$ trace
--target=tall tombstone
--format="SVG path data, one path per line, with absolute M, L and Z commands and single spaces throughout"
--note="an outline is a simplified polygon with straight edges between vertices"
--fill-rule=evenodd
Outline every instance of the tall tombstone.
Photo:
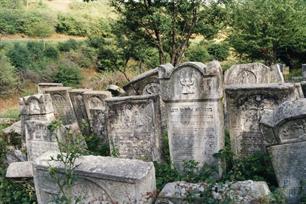
M 38 89 L 38 93 L 44 93 L 44 90 L 52 87 L 63 87 L 63 84 L 61 83 L 38 83 L 37 88 Z
M 271 83 L 283 83 L 284 79 L 281 71 L 279 68 L 279 66 L 275 66 L 269 67 L 259 63 L 252 63 L 248 64 L 240 64 L 234 65 L 227 70 L 225 71 L 224 82 L 225 85 L 240 84 L 250 84 Z
M 52 99 L 52 103 L 54 108 L 55 117 L 63 122 L 63 125 L 69 126 L 73 129 L 78 130 L 79 128 L 77 123 L 77 119 L 75 114 L 73 108 L 69 95 L 69 91 L 72 89 L 69 87 L 52 87 L 54 88 L 49 88 L 44 90 L 45 93 L 50 94 Z
M 84 92 L 89 91 L 91 90 L 89 89 L 70 89 L 69 92 L 70 99 L 72 103 L 74 111 L 75 114 L 78 122 L 78 124 L 83 135 L 89 135 L 90 133 L 90 127 L 89 120 L 87 114 L 84 100 L 83 95 Z
M 83 93 L 84 101 L 87 114 L 89 120 L 92 133 L 98 137 L 103 144 L 108 144 L 107 129 L 106 118 L 107 120 L 106 111 L 106 107 L 105 100 L 112 97 L 111 92 L 105 91 L 88 91 Z
M 122 158 L 139 159 L 150 161 L 160 161 L 161 159 L 162 133 L 161 135 L 161 122 L 160 107 L 159 105 L 160 99 L 158 95 L 147 95 L 143 96 L 115 97 L 114 98 L 106 100 L 108 115 L 107 124 L 107 128 L 111 151 L 118 153 L 118 156 Z
M 242 157 L 251 155 L 258 151 L 265 152 L 264 140 L 259 127 L 259 122 L 262 116 L 265 111 L 272 110 L 280 104 L 286 101 L 293 101 L 301 97 L 296 90 L 296 84 L 282 83 L 284 84 L 258 84 L 230 85 L 225 87 L 226 101 L 226 105 L 228 113 L 229 128 L 232 150 L 237 157 Z
M 283 188 L 284 192 L 288 199 L 288 203 L 299 203 L 302 194 L 305 194 L 306 180 L 306 136 L 306 100 L 305 98 L 294 101 L 289 101 L 285 102 L 271 111 L 265 113 L 261 120 L 261 129 L 264 134 L 264 140 L 272 160 L 273 167 L 276 175 L 279 186 Z
M 110 203 L 127 204 L 131 203 L 148 204 L 152 204 L 154 201 L 154 197 L 156 190 L 155 170 L 152 162 L 147 162 L 136 160 L 123 159 L 97 156 L 80 156 L 76 161 L 76 165 L 74 173 L 75 177 L 71 186 L 73 203 L 75 203 L 77 198 L 81 198 L 81 203 L 85 203 L 90 204 L 99 203 L 112 204 Z M 36 159 L 33 165 L 35 190 L 39 204 L 51 203 L 59 193 L 59 188 L 55 179 L 50 176 L 49 170 L 50 166 L 56 169 L 56 177 L 59 178 L 66 176 L 64 174 L 63 164 L 49 160 L 51 156 L 56 158 L 57 153 L 47 152 L 37 159 Z
M 223 148 L 224 142 L 223 106 L 222 102 L 223 94 L 222 72 L 220 64 L 215 60 L 206 65 L 194 62 L 188 62 L 175 67 L 170 64 L 162 65 L 159 69 L 159 75 L 161 87 L 161 91 L 162 99 L 166 104 L 168 120 L 168 132 L 171 160 L 174 166 L 179 170 L 183 169 L 184 161 L 193 160 L 197 161 L 202 167 L 205 163 L 211 165 L 217 165 L 217 160 L 212 156 Z

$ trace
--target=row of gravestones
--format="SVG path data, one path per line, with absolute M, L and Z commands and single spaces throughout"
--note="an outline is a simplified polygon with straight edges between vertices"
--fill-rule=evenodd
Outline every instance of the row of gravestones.
M 298 190 L 301 186 L 299 182 L 302 178 L 306 178 L 303 162 L 292 158 L 303 158 L 306 152 L 302 151 L 306 124 L 303 119 L 304 113 L 299 111 L 304 102 L 300 84 L 285 84 L 280 70 L 276 67 L 268 67 L 261 64 L 253 64 L 235 65 L 225 72 L 224 81 L 221 67 L 218 62 L 214 61 L 206 65 L 199 63 L 185 63 L 175 67 L 169 64 L 160 67 L 143 74 L 134 79 L 124 88 L 128 96 L 112 98 L 109 92 L 85 90 L 72 90 L 66 87 L 45 87 L 59 84 L 40 84 L 39 90 L 42 94 L 26 97 L 21 100 L 22 120 L 29 160 L 33 160 L 48 150 L 58 150 L 56 139 L 63 135 L 62 130 L 52 134 L 48 128 L 48 124 L 56 118 L 60 118 L 65 126 L 69 126 L 77 130 L 78 125 L 85 134 L 92 131 L 104 142 L 109 143 L 111 150 L 123 158 L 159 161 L 163 159 L 161 154 L 162 140 L 162 129 L 168 132 L 171 161 L 178 170 L 182 170 L 184 160 L 196 160 L 201 166 L 205 164 L 218 165 L 217 160 L 212 156 L 224 147 L 224 113 L 223 96 L 225 92 L 225 116 L 226 126 L 230 132 L 232 149 L 236 156 L 246 156 L 258 151 L 266 151 L 266 145 L 272 157 L 273 164 L 280 186 L 284 188 L 291 202 L 295 202 L 298 198 Z M 155 188 L 155 181 L 152 164 L 133 160 L 126 162 L 137 169 L 132 172 L 124 166 L 125 160 L 88 157 L 96 162 L 91 163 L 84 157 L 84 169 L 80 168 L 84 175 L 104 179 L 108 177 L 117 182 L 138 183 L 134 180 L 150 177 L 142 187 L 132 187 L 138 189 L 137 193 L 153 192 Z M 51 195 L 54 190 L 42 186 L 46 176 L 46 157 L 35 161 L 34 176 L 36 187 L 41 203 L 45 203 L 46 194 Z M 122 190 L 117 191 L 85 177 L 83 182 L 78 184 L 77 189 L 82 190 L 84 186 L 90 186 L 98 191 L 102 189 L 101 199 L 96 195 L 92 196 L 99 201 L 105 197 L 109 197 L 115 200 L 126 201 L 119 198 L 123 191 L 131 190 L 123 184 Z M 128 194 L 127 198 L 139 200 L 141 196 Z M 111 183 L 110 186 L 116 186 L 120 189 L 120 185 Z M 103 163 L 110 164 L 107 168 Z

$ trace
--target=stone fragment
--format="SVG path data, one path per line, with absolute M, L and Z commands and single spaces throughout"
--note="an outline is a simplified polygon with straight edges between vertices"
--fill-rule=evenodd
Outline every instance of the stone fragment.
M 233 153 L 238 157 L 251 155 L 259 151 L 266 152 L 266 150 L 263 137 L 259 127 L 259 123 L 262 117 L 263 113 L 269 110 L 272 110 L 280 104 L 286 101 L 292 101 L 301 97 L 297 92 L 294 84 L 282 83 L 284 84 L 266 84 L 230 85 L 225 87 L 226 99 L 226 103 L 228 115 L 230 136 Z
M 126 92 L 120 87 L 116 85 L 110 84 L 112 85 L 108 85 L 106 90 L 110 92 L 111 92 L 113 97 L 119 96 L 123 96 L 126 95 Z
M 37 87 L 38 91 L 38 93 L 44 93 L 44 90 L 49 88 L 56 87 L 63 87 L 63 84 L 61 83 L 38 83 Z
M 14 123 L 10 126 L 4 129 L 3 128 L 3 133 L 6 134 L 14 134 L 21 135 L 21 121 L 18 121 Z
M 76 160 L 74 174 L 76 179 L 73 181 L 72 190 L 72 194 L 76 200 L 76 198 L 82 198 L 82 203 L 121 203 L 134 203 L 149 204 L 153 202 L 156 189 L 155 184 L 155 172 L 153 163 L 136 160 L 123 159 L 97 156 L 81 156 Z M 34 163 L 34 180 L 37 198 L 39 204 L 49 203 L 55 195 L 59 193 L 59 189 L 54 179 L 53 180 L 48 171 L 50 166 L 56 168 L 58 177 L 64 176 L 63 164 L 49 160 L 51 156 L 56 157 L 57 153 L 53 152 L 54 153 L 47 153 L 38 158 Z
M 206 65 L 200 63 L 188 62 L 175 67 L 169 64 L 163 65 L 159 68 L 159 76 L 161 87 L 161 93 L 162 99 L 166 104 L 168 128 L 168 134 L 169 140 L 171 161 L 178 170 L 183 170 L 184 161 L 193 160 L 199 162 L 200 167 L 205 164 L 212 165 L 217 165 L 218 163 L 216 159 L 213 155 L 223 148 L 224 140 L 224 130 L 223 107 L 222 101 L 223 95 L 222 71 L 219 62 L 214 61 Z
M 23 162 L 17 162 L 11 163 L 7 169 L 6 173 L 6 177 L 9 178 L 15 178 L 13 179 L 20 178 L 31 178 L 33 177 L 33 173 L 32 162 L 30 161 L 25 161 Z
M 226 203 L 226 201 L 231 201 L 228 203 L 243 204 L 248 204 L 263 203 L 263 201 L 268 201 L 270 193 L 271 193 L 266 182 L 247 180 L 249 181 L 230 182 L 223 184 L 219 183 L 212 186 L 205 183 L 189 183 L 182 181 L 167 183 L 158 196 L 155 204 L 187 204 L 191 203 L 200 204 L 207 202 L 207 196 L 211 195 L 210 199 L 214 199 L 216 203 Z
M 162 141 L 160 107 L 159 105 L 160 99 L 158 95 L 145 95 L 143 96 L 115 97 L 107 100 L 106 101 L 108 111 L 107 116 L 107 127 L 111 150 L 117 152 L 119 157 L 125 158 L 146 160 L 151 161 L 161 161 L 161 151 Z
M 16 148 L 12 146 L 8 146 L 7 148 L 6 157 L 6 163 L 9 164 L 16 162 L 26 161 L 27 159 L 26 154 L 21 151 L 22 150 L 16 149 Z
M 225 71 L 224 82 L 225 85 L 238 84 L 251 84 L 272 83 L 283 83 L 284 81 L 283 75 L 278 66 L 276 66 L 268 67 L 262 64 L 258 63 L 253 63 L 249 64 L 240 64 L 234 65 L 227 70 Z

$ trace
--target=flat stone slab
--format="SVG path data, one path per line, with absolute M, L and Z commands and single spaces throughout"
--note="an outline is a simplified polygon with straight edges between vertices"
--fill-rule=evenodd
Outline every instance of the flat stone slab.
M 76 160 L 74 174 L 76 178 L 73 184 L 72 190 L 74 195 L 77 197 L 81 196 L 84 203 L 153 203 L 153 196 L 147 196 L 150 195 L 154 195 L 156 189 L 155 184 L 155 172 L 153 163 L 136 160 L 123 159 L 97 156 L 81 156 Z M 58 176 L 62 176 L 62 171 L 64 173 L 63 164 L 49 160 L 51 156 L 56 157 L 57 153 L 55 152 L 49 152 L 34 161 L 34 177 L 35 187 L 39 203 L 44 204 L 53 199 L 52 196 L 58 193 L 58 188 L 55 182 L 50 176 L 48 172 L 49 167 L 51 166 L 57 169 Z
M 24 162 L 15 162 L 11 163 L 7 169 L 6 176 L 8 178 L 31 178 L 33 177 L 33 173 L 32 162 L 30 161 L 26 161 Z
M 21 135 L 21 121 L 18 121 L 14 123 L 10 126 L 4 129 L 3 128 L 3 133 L 6 134 L 14 133 L 15 134 Z

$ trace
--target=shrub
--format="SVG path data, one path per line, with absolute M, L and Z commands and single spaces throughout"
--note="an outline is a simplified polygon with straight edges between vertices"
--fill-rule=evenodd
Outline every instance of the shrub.
M 0 93 L 1 95 L 5 95 L 11 93 L 15 88 L 16 90 L 17 80 L 18 80 L 17 76 L 15 72 L 15 68 L 10 64 L 9 60 L 4 54 L 0 54 L 0 65 L 1 63 L 0 70 Z
M 62 83 L 66 86 L 75 86 L 79 84 L 80 84 L 81 78 L 82 80 L 80 69 L 78 65 L 73 62 L 69 60 L 63 60 L 59 62 L 59 68 L 58 72 L 55 76 L 55 81 L 59 83 Z
M 72 50 L 77 50 L 75 49 L 79 48 L 80 44 L 78 43 L 79 42 L 73 39 L 70 39 L 64 42 L 60 42 L 58 45 L 58 48 L 59 50 L 64 52 L 68 52 Z
M 201 44 L 196 44 L 198 45 L 193 45 L 188 49 L 186 53 L 186 57 L 187 57 L 189 61 L 193 61 L 204 62 L 209 61 L 211 58 L 206 48 Z
M 88 20 L 86 20 L 80 16 L 76 17 L 77 16 L 67 15 L 62 15 L 62 14 L 58 16 L 58 22 L 56 26 L 56 31 L 60 33 L 65 33 L 65 34 L 81 36 L 85 36 L 89 33 L 89 29 Z
M 213 58 L 217 60 L 222 61 L 226 60 L 226 59 L 229 55 L 229 49 L 228 45 L 219 43 L 213 43 L 208 46 L 208 52 Z
M 68 59 L 72 61 L 82 68 L 88 68 L 93 67 L 95 66 L 97 57 L 96 50 L 92 48 L 84 46 L 83 46 L 78 49 L 74 51 L 75 50 L 71 50 L 71 51 L 64 54 L 64 58 Z

